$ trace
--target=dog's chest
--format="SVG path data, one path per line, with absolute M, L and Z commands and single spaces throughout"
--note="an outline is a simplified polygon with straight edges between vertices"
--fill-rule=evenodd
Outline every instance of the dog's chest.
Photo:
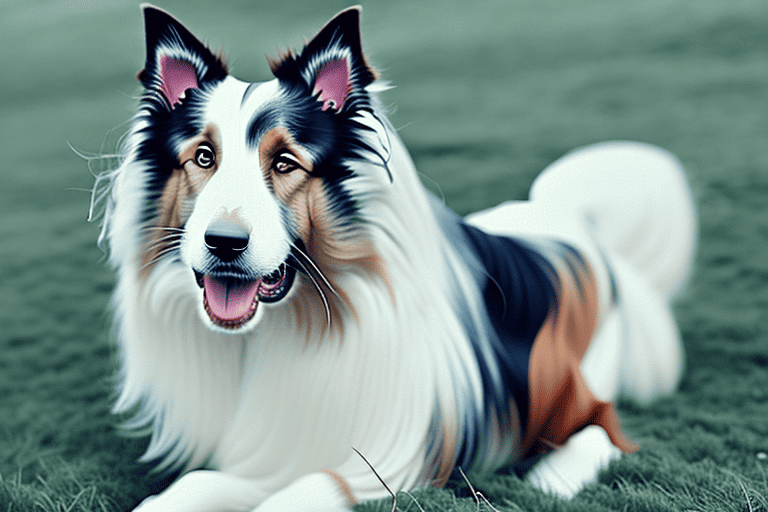
M 265 479 L 268 485 L 289 481 L 306 472 L 337 468 L 354 456 L 353 447 L 372 460 L 382 457 L 394 446 L 390 443 L 395 433 L 408 432 L 398 448 L 405 452 L 422 451 L 432 416 L 434 394 L 427 376 L 431 373 L 424 366 L 408 362 L 419 360 L 397 352 L 369 335 L 366 348 L 359 347 L 360 339 L 335 340 L 324 345 L 307 347 L 276 338 L 266 343 L 254 343 L 246 347 L 240 392 L 231 420 L 222 424 L 212 461 L 219 469 L 250 478 Z

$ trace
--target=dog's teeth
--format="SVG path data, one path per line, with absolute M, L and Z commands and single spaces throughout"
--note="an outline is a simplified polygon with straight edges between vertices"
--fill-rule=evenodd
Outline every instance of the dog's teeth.
M 270 286 L 277 284 L 282 278 L 284 271 L 282 264 L 278 269 L 263 278 L 262 277 L 262 282 Z

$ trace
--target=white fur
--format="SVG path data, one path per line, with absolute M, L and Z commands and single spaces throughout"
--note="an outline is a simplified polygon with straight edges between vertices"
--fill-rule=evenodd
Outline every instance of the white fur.
M 258 234 L 258 243 L 249 244 L 245 256 L 248 267 L 257 272 L 267 273 L 278 267 L 286 258 L 290 250 L 287 233 L 282 218 L 282 212 L 277 200 L 267 187 L 262 176 L 257 152 L 247 147 L 245 133 L 248 121 L 239 107 L 239 102 L 233 102 L 231 98 L 242 98 L 248 84 L 228 76 L 212 93 L 205 112 L 204 123 L 216 125 L 220 132 L 222 158 L 216 173 L 212 176 L 196 199 L 193 211 L 186 223 L 184 237 L 181 244 L 181 259 L 188 267 L 203 268 L 206 260 L 210 256 L 203 242 L 207 227 L 216 219 L 235 214 L 245 223 L 248 231 Z M 266 95 L 259 88 L 250 98 L 265 100 Z

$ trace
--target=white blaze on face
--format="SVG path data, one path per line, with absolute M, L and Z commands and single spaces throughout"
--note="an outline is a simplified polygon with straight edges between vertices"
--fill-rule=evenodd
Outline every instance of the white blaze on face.
M 283 218 L 284 209 L 265 182 L 257 148 L 249 148 L 247 141 L 247 130 L 254 111 L 278 91 L 274 83 L 266 83 L 251 89 L 243 103 L 248 84 L 228 76 L 210 95 L 203 113 L 203 125 L 214 127 L 216 170 L 197 195 L 192 211 L 186 223 L 181 249 L 182 262 L 203 275 L 204 309 L 207 316 L 222 327 L 239 328 L 253 317 L 261 296 L 268 300 L 275 273 L 285 272 L 284 263 L 290 254 L 290 237 Z M 206 236 L 214 226 L 223 224 L 236 225 L 247 237 L 247 244 L 237 259 L 237 268 L 244 275 L 232 279 L 215 273 L 209 274 L 218 262 L 206 242 Z
M 196 199 L 194 208 L 186 224 L 186 233 L 182 249 L 182 260 L 193 268 L 202 269 L 208 263 L 210 256 L 204 242 L 205 233 L 211 223 L 220 220 L 230 221 L 242 225 L 250 234 L 250 242 L 243 255 L 249 271 L 259 274 L 267 274 L 275 270 L 287 257 L 290 248 L 289 237 L 282 218 L 281 207 L 264 182 L 257 151 L 247 148 L 246 137 L 250 108 L 241 109 L 241 100 L 248 85 L 229 76 L 212 94 L 205 111 L 205 124 L 212 124 L 217 127 L 219 135 L 216 173 L 209 180 Z M 253 102 L 255 93 L 248 98 Z

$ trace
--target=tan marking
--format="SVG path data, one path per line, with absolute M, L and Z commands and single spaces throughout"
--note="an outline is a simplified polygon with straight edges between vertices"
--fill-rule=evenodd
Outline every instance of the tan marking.
M 349 502 L 350 506 L 353 506 L 357 504 L 357 500 L 353 493 L 352 489 L 348 482 L 340 475 L 336 472 L 328 469 L 320 470 L 321 473 L 324 473 L 331 477 L 336 484 L 339 488 L 339 489 Z
M 340 306 L 350 312 L 356 320 L 357 315 L 354 305 L 337 283 L 337 278 L 342 274 L 352 272 L 377 278 L 388 288 L 390 295 L 394 296 L 385 263 L 372 244 L 361 232 L 344 227 L 337 226 L 321 180 L 317 178 L 311 178 L 306 188 L 304 197 L 292 204 L 298 220 L 300 233 L 310 256 L 326 276 L 337 293 L 338 297 L 332 296 L 341 302 Z
M 178 167 L 172 170 L 159 198 L 157 213 L 152 224 L 152 229 L 148 230 L 144 241 L 145 247 L 142 260 L 142 267 L 139 274 L 142 279 L 148 276 L 153 266 L 162 255 L 173 243 L 177 243 L 176 229 L 181 228 L 186 220 L 185 204 L 194 199 L 216 170 L 222 158 L 221 147 L 218 130 L 215 125 L 207 125 L 201 133 L 182 144 L 182 148 L 177 159 Z M 194 158 L 197 147 L 203 142 L 207 142 L 213 146 L 216 156 L 215 165 L 209 169 L 203 169 L 196 165 Z
M 443 436 L 440 447 L 439 460 L 437 461 L 437 470 L 431 485 L 438 487 L 445 486 L 454 470 L 455 466 L 457 439 L 456 431 L 455 427 L 446 426 L 443 431 Z
M 292 212 L 297 229 L 309 256 L 331 285 L 332 291 L 320 277 L 314 276 L 317 284 L 325 296 L 330 310 L 331 328 L 343 334 L 342 313 L 347 310 L 356 320 L 357 316 L 354 306 L 337 282 L 338 275 L 351 271 L 379 277 L 388 289 L 394 301 L 394 294 L 384 261 L 377 253 L 373 245 L 358 232 L 354 232 L 338 227 L 333 217 L 321 178 L 312 175 L 313 167 L 310 153 L 302 146 L 296 142 L 286 128 L 278 127 L 267 131 L 259 142 L 259 160 L 262 172 L 268 185 L 277 198 Z M 325 305 L 314 284 L 307 281 L 307 293 L 295 294 L 292 301 L 297 323 L 306 327 L 308 341 L 311 336 L 312 325 L 323 325 L 322 332 L 328 328 Z M 298 161 L 302 168 L 284 174 L 272 172 L 272 161 L 282 151 L 289 151 Z
M 285 150 L 290 151 L 296 158 L 307 173 L 311 174 L 313 170 L 313 164 L 310 153 L 304 148 L 300 144 L 296 143 L 289 131 L 284 127 L 278 127 L 268 130 L 261 139 L 258 148 L 260 166 L 268 182 L 271 182 L 275 176 L 272 175 L 272 162 L 279 152 Z M 281 177 L 290 177 L 297 172 L 281 175 L 277 175 Z
M 600 401 L 592 394 L 581 373 L 579 365 L 587 349 L 596 327 L 598 304 L 598 291 L 594 273 L 587 264 L 573 263 L 579 275 L 573 276 L 564 261 L 555 263 L 560 284 L 557 306 L 550 314 L 535 340 L 530 354 L 529 371 L 529 415 L 523 442 L 523 456 L 530 456 L 564 444 L 570 436 L 590 424 L 599 425 L 605 430 L 614 444 L 626 453 L 636 451 L 638 447 L 623 434 L 617 412 L 611 403 Z

